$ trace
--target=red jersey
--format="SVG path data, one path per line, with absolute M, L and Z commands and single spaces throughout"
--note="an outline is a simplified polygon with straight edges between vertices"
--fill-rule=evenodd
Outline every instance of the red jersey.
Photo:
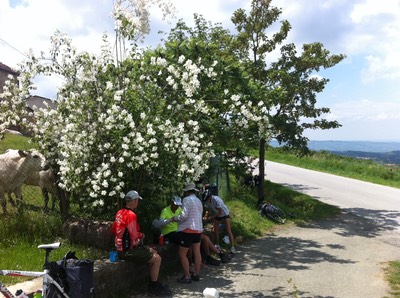
M 139 240 L 143 235 L 140 231 L 140 227 L 137 221 L 137 217 L 135 213 L 131 209 L 127 208 L 121 208 L 117 213 L 112 227 L 112 231 L 115 236 L 115 247 L 117 251 L 127 251 L 131 249 L 138 244 Z

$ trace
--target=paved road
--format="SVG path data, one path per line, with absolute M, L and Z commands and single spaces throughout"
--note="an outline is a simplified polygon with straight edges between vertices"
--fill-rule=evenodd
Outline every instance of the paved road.
M 307 194 L 329 204 L 336 205 L 345 210 L 364 217 L 370 218 L 381 223 L 384 228 L 399 230 L 400 224 L 400 189 L 383 186 L 361 181 L 305 169 L 295 167 L 268 161 L 266 164 L 267 179 Z
M 343 214 L 337 218 L 323 220 L 299 226 L 291 225 L 280 226 L 271 233 L 260 239 L 247 241 L 238 247 L 238 253 L 230 263 L 202 270 L 203 280 L 187 285 L 176 284 L 177 273 L 166 278 L 176 297 L 203 297 L 202 292 L 207 286 L 220 290 L 220 297 L 308 297 L 329 298 L 333 297 L 354 298 L 369 298 L 390 297 L 389 288 L 384 278 L 384 269 L 388 261 L 400 259 L 399 218 L 400 214 L 398 201 L 400 196 L 397 190 L 315 172 L 313 177 L 309 171 L 268 162 L 267 166 L 268 180 L 281 183 L 327 202 L 344 208 Z M 133 294 L 129 297 L 143 297 L 143 294 Z M 356 184 L 360 185 L 361 189 L 353 189 Z

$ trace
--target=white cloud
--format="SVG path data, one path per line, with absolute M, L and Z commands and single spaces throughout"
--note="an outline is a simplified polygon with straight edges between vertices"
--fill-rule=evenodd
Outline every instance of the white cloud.
M 339 121 L 345 120 L 351 122 L 363 120 L 374 121 L 378 122 L 379 121 L 395 120 L 400 121 L 400 106 L 400 102 L 375 101 L 367 100 L 362 100 L 358 101 L 349 101 L 344 103 L 334 104 L 331 108 L 331 113 L 328 118 L 332 120 L 334 119 Z M 399 123 L 399 130 L 400 128 L 400 122 Z
M 323 106 L 329 106 L 332 112 L 328 117 L 350 125 L 335 131 L 339 140 L 341 135 L 351 137 L 353 131 L 369 123 L 374 124 L 368 131 L 372 133 L 385 123 L 389 123 L 388 128 L 379 130 L 379 135 L 391 132 L 394 126 L 399 132 L 400 111 L 397 82 L 400 78 L 400 62 L 398 50 L 400 46 L 400 0 L 378 0 L 309 0 L 305 1 L 275 0 L 270 5 L 283 8 L 281 19 L 287 19 L 293 26 L 285 43 L 294 42 L 300 52 L 301 44 L 319 41 L 333 54 L 345 54 L 349 57 L 338 66 L 329 70 L 331 88 L 326 88 L 322 96 L 331 100 Z M 79 50 L 97 53 L 100 48 L 102 34 L 106 31 L 112 40 L 114 24 L 110 15 L 113 0 L 0 0 L 0 61 L 14 68 L 25 57 L 19 52 L 26 53 L 30 47 L 37 53 L 50 47 L 50 38 L 57 29 L 68 34 L 72 38 L 74 46 Z M 233 29 L 230 19 L 233 12 L 239 8 L 249 9 L 251 0 L 204 0 L 200 1 L 182 0 L 172 0 L 177 9 L 177 19 L 182 18 L 191 26 L 194 13 L 202 14 L 209 22 L 220 23 Z M 55 97 L 54 83 L 57 79 L 42 78 L 36 81 L 39 89 L 36 95 Z M 154 33 L 161 29 L 169 31 L 166 23 L 161 22 L 161 12 L 157 9 L 152 10 L 153 46 L 156 40 Z M 342 102 L 350 97 L 351 101 Z M 276 56 L 270 55 L 271 59 Z
M 283 18 L 288 19 L 293 26 L 290 37 L 294 43 L 301 44 L 316 41 L 320 41 L 330 50 L 336 53 L 342 53 L 348 56 L 362 55 L 366 63 L 362 73 L 362 78 L 365 83 L 379 79 L 400 79 L 400 59 L 398 59 L 398 50 L 400 46 L 400 2 L 396 0 L 387 0 L 383 1 L 369 0 L 348 1 L 344 0 L 332 0 L 326 1 L 314 0 L 300 1 L 281 0 L 272 3 L 283 8 Z

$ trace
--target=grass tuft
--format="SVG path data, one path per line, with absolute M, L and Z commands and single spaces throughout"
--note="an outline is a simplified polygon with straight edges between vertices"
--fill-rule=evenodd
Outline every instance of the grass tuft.
M 393 262 L 389 262 L 389 266 L 387 270 L 386 271 L 386 278 L 391 288 L 391 293 L 392 297 L 400 297 L 400 261 L 391 261 Z

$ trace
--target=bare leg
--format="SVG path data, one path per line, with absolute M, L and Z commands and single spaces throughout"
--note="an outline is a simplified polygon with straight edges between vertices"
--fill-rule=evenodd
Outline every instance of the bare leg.
M 211 242 L 208 236 L 204 234 L 202 234 L 201 237 L 201 248 L 205 255 L 208 256 L 210 255 L 210 247 L 209 242 Z
M 201 256 L 200 247 L 200 243 L 194 243 L 196 244 L 192 244 L 193 253 L 195 265 L 195 274 L 198 275 L 199 275 L 201 268 Z
M 226 230 L 228 234 L 230 240 L 231 246 L 234 246 L 234 237 L 231 229 L 231 225 L 230 218 L 226 218 L 225 220 L 225 224 Z
M 157 255 L 159 254 L 154 253 L 153 256 L 148 263 L 149 264 L 150 278 L 152 282 L 156 282 L 158 279 L 159 272 L 161 263 L 161 256 Z
M 183 247 L 184 246 L 179 246 L 178 253 L 180 261 L 185 277 L 190 278 L 190 270 L 189 265 L 188 254 L 189 248 Z
M 203 234 L 202 235 L 202 240 L 201 238 L 202 244 L 202 248 L 204 244 L 204 246 L 206 246 L 208 247 L 203 249 L 207 256 L 210 255 L 210 251 L 214 252 L 215 254 L 219 254 L 220 252 L 214 245 L 211 240 L 207 235 Z
M 215 245 L 219 245 L 219 231 L 220 221 L 215 221 L 213 222 L 214 238 L 214 243 Z

